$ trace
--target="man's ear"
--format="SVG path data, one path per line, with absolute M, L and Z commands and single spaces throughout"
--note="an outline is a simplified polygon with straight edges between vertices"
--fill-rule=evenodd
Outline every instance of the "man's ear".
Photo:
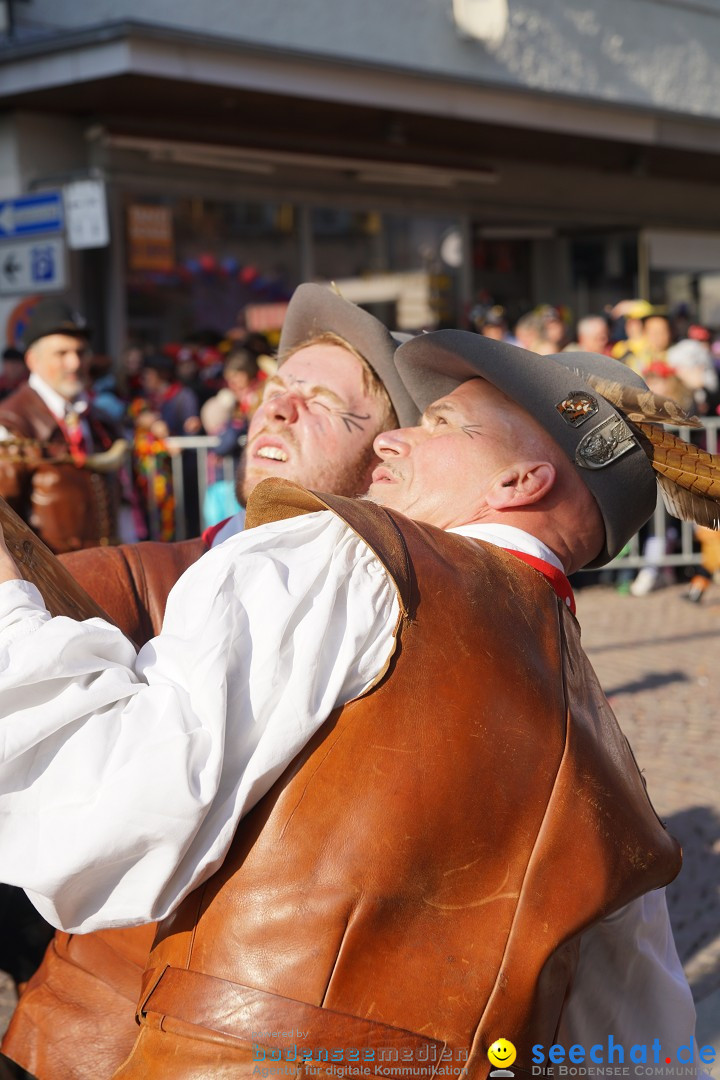
M 556 470 L 552 463 L 546 461 L 518 463 L 498 475 L 486 496 L 487 504 L 495 510 L 512 510 L 537 503 L 549 493 L 555 484 Z
M 30 372 L 35 371 L 36 365 L 36 350 L 31 346 L 27 351 L 25 355 L 25 362 L 26 366 Z

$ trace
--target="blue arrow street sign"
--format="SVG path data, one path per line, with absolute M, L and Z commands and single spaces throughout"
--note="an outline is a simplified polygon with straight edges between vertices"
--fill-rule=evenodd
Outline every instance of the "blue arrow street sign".
M 58 191 L 50 191 L 0 202 L 0 238 L 16 238 L 58 232 L 62 231 L 64 223 L 62 194 Z

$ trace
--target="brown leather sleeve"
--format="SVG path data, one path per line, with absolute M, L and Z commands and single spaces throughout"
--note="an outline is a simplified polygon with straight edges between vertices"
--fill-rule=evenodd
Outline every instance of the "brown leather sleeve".
M 180 575 L 207 550 L 201 538 L 174 543 L 146 542 L 137 544 L 88 549 L 59 556 L 60 560 L 78 582 L 102 606 L 111 620 L 139 647 L 160 631 L 168 594 Z
M 17 512 L 18 501 L 27 487 L 28 471 L 24 464 L 3 456 L 0 460 L 0 495 L 8 501 Z

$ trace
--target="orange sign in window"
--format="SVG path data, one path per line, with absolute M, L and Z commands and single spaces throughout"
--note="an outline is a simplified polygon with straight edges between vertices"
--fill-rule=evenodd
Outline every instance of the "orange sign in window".
M 167 207 L 151 205 L 133 204 L 128 207 L 127 219 L 128 229 L 128 263 L 131 270 L 171 271 L 174 266 L 174 249 L 172 211 Z

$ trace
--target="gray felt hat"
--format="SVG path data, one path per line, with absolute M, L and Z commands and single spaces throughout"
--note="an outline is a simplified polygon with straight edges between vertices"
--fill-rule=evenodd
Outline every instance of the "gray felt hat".
M 411 426 L 417 423 L 419 416 L 418 409 L 404 385 L 395 367 L 394 356 L 398 343 L 406 340 L 407 334 L 394 336 L 383 324 L 368 312 L 343 298 L 326 286 L 306 282 L 296 289 L 290 301 L 281 333 L 278 352 L 282 363 L 283 353 L 295 348 L 312 337 L 330 331 L 343 338 L 362 355 L 383 383 L 395 410 L 401 427 Z
M 648 459 L 621 415 L 584 378 L 588 375 L 632 387 L 647 388 L 643 380 L 623 363 L 605 356 L 577 351 L 543 357 L 509 344 L 464 331 L 444 330 L 415 337 L 396 351 L 396 365 L 404 383 L 421 412 L 434 401 L 452 392 L 460 384 L 478 376 L 489 381 L 528 412 L 566 453 L 599 506 L 605 525 L 605 546 L 590 566 L 601 566 L 615 557 L 653 512 L 657 496 L 656 476 Z

